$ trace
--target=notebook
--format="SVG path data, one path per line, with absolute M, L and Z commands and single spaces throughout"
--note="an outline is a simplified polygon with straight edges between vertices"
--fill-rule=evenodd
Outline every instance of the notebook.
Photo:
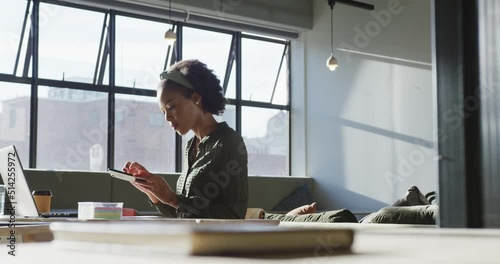
M 13 213 L 17 216 L 33 218 L 44 217 L 77 217 L 78 215 L 77 211 L 75 210 L 68 211 L 62 210 L 42 214 L 38 212 L 37 208 L 27 181 L 25 177 L 23 167 L 15 146 L 11 145 L 0 149 L 0 173 L 3 183 L 7 190 L 7 194 L 5 203 L 8 208 L 7 203 L 9 199 L 15 212 L 5 212 L 8 215 L 0 216 L 0 219 L 9 217 Z

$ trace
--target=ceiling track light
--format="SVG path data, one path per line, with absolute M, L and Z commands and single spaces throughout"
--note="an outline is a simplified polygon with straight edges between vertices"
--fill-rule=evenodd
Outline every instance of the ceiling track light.
M 334 48 L 333 43 L 333 9 L 336 3 L 337 2 L 351 6 L 368 10 L 374 10 L 374 5 L 364 3 L 351 0 L 328 0 L 328 4 L 330 7 L 330 15 L 331 19 L 330 23 L 331 31 L 331 53 L 330 57 L 326 60 L 326 65 L 330 71 L 334 71 L 339 65 L 338 64 L 338 60 L 334 57 L 333 52 Z
M 352 0 L 335 0 L 332 2 L 337 2 L 342 4 L 367 10 L 372 11 L 370 10 L 374 10 L 374 5 L 356 1 Z M 330 0 L 327 1 L 330 2 Z
M 172 27 L 168 30 L 166 32 L 164 36 L 165 40 L 167 41 L 168 45 L 173 45 L 175 42 L 177 38 L 176 34 L 173 29 L 173 24 Z M 169 24 L 172 24 L 171 22 L 171 0 L 169 0 Z

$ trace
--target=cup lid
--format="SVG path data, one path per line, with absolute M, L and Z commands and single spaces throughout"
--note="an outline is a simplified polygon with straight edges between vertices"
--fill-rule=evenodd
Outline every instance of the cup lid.
M 52 194 L 51 190 L 34 190 L 32 193 L 32 195 L 48 195 L 52 196 Z

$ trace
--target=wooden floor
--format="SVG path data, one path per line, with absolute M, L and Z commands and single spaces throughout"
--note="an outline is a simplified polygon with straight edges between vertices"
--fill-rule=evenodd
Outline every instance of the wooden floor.
M 134 252 L 124 255 L 90 252 L 84 250 L 78 251 L 61 250 L 55 247 L 50 243 L 35 243 L 17 244 L 17 257 L 7 256 L 7 250 L 4 246 L 0 247 L 0 264 L 7 260 L 11 263 L 26 263 L 44 260 L 50 261 L 51 264 L 64 263 L 120 263 L 125 264 L 168 263 L 286 263 L 364 263 L 395 263 L 399 264 L 424 263 L 500 263 L 500 230 L 475 230 L 424 228 L 403 228 L 364 228 L 356 231 L 355 242 L 351 252 L 330 252 L 319 246 L 314 252 L 292 253 L 281 255 L 239 256 L 209 256 L 205 257 L 197 256 L 169 255 L 150 256 L 139 252 Z

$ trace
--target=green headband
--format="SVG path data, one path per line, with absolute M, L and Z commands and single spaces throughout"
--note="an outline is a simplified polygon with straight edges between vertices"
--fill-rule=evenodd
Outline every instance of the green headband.
M 181 85 L 190 89 L 194 90 L 194 88 L 192 85 L 184 76 L 180 71 L 172 70 L 174 71 L 165 71 L 160 74 L 160 80 L 164 80 L 165 79 L 173 81 Z

